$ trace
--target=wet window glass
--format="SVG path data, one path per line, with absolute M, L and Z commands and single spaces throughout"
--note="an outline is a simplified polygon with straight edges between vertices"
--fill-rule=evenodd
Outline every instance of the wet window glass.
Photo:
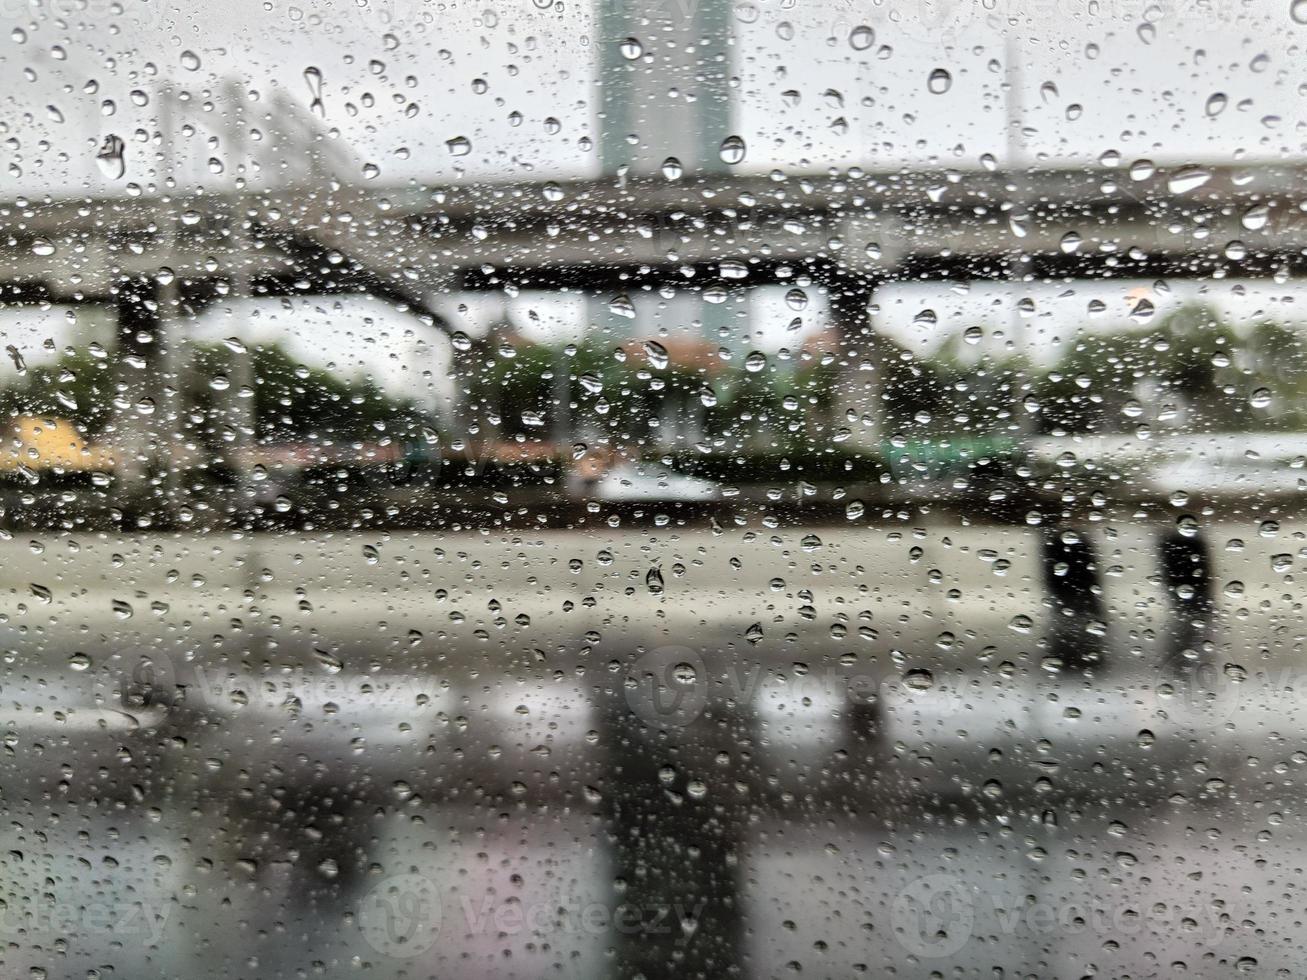
M 0 976 L 17 978 L 944 977 L 1304 976 L 1301 821 L 1307 784 L 1301 560 L 1307 559 L 1307 164 L 1304 0 L 916 0 L 476 0 L 238 0 L 222 5 L 57 0 L 7 5 L 0 32 L 0 812 Z

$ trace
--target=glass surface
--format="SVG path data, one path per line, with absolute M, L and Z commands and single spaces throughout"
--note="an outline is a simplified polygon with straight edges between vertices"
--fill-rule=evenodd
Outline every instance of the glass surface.
M 6 6 L 0 36 L 0 718 L 0 978 L 950 977 L 1302 976 L 1307 730 L 1302 590 L 1307 478 L 1307 172 L 1303 114 L 1307 2 L 696 0 L 452 4 L 406 0 L 236 0 L 220 5 L 60 0 Z

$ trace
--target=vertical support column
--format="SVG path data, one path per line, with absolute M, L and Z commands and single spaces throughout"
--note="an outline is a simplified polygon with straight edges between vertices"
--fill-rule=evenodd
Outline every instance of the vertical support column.
M 687 172 L 720 170 L 723 166 L 718 150 L 723 139 L 731 133 L 730 76 L 730 3 L 726 0 L 670 0 L 652 5 L 631 0 L 609 0 L 599 5 L 601 52 L 599 62 L 599 146 L 604 172 L 613 173 L 624 167 L 635 173 L 658 173 L 667 157 L 676 157 Z M 633 146 L 627 139 L 632 136 L 639 137 Z
M 232 438 L 229 459 L 237 481 L 230 518 L 237 528 L 252 530 L 254 519 L 253 457 L 257 444 L 257 419 L 252 344 L 244 321 L 236 325 L 236 336 L 241 340 L 243 350 L 232 351 L 226 417 Z M 232 299 L 237 303 L 252 297 L 250 269 L 250 213 L 244 192 L 245 178 L 243 171 L 246 154 L 246 129 L 245 94 L 239 82 L 233 79 L 225 87 L 230 127 L 227 137 L 230 158 L 236 175 L 237 189 L 228 215 L 230 252 L 229 273 Z
M 888 366 L 884 361 L 885 349 L 872 329 L 870 307 L 877 282 L 869 278 L 833 284 L 828 292 L 830 317 L 840 334 L 840 361 L 843 365 L 843 376 L 838 383 L 832 405 L 838 425 L 849 425 L 854 431 L 854 441 L 861 446 L 878 446 L 884 436 L 885 405 L 883 397 Z M 851 410 L 859 420 L 850 424 L 842 421 Z
M 116 382 L 114 433 L 118 505 L 144 527 L 170 522 L 179 502 L 181 429 L 180 385 L 174 348 L 180 333 L 175 323 L 179 304 L 175 281 L 126 280 L 118 285 L 116 294 L 118 371 Z

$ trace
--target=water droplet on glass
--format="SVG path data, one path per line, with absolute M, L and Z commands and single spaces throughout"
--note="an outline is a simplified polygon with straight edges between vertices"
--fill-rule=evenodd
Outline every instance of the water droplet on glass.
M 193 51 L 188 49 L 183 51 L 180 56 L 180 62 L 183 68 L 189 71 L 197 71 L 201 65 L 201 61 L 198 55 Z
M 634 37 L 628 37 L 619 42 L 619 51 L 623 58 L 629 61 L 633 61 L 641 57 L 643 53 L 643 47 L 640 41 Z
M 1211 176 L 1211 171 L 1198 166 L 1184 166 L 1172 173 L 1167 182 L 1168 191 L 1175 194 L 1184 194 L 1195 190 L 1207 183 Z
M 471 152 L 472 146 L 471 142 L 465 137 L 461 136 L 457 136 L 447 140 L 446 145 L 450 154 L 454 156 L 466 156 Z
M 849 39 L 849 44 L 854 50 L 861 51 L 869 49 L 874 42 L 875 36 L 875 32 L 870 26 L 864 25 L 858 25 L 850 32 Z
M 1205 106 L 1205 112 L 1208 117 L 1215 117 L 1219 115 L 1224 111 L 1228 104 L 1228 98 L 1226 94 L 1217 92 L 1210 95 L 1206 101 Z
M 669 363 L 669 353 L 666 347 L 660 343 L 654 340 L 647 340 L 644 345 L 644 349 L 650 363 L 653 367 L 661 369 L 667 367 Z
M 1248 230 L 1259 230 L 1265 227 L 1269 219 L 1269 207 L 1265 204 L 1259 204 L 1251 207 L 1241 215 L 1241 225 Z
M 927 81 L 927 87 L 929 92 L 938 95 L 946 93 L 951 88 L 952 80 L 952 76 L 946 69 L 940 68 L 936 68 L 930 74 Z
M 914 690 L 928 690 L 934 686 L 934 676 L 930 670 L 922 668 L 915 668 L 907 671 L 903 677 L 905 685 Z
M 311 65 L 303 71 L 303 75 L 310 94 L 310 111 L 321 117 L 325 117 L 325 105 L 323 99 L 323 77 L 320 69 Z
M 745 159 L 747 148 L 744 140 L 735 134 L 727 137 L 721 142 L 719 150 L 720 160 L 729 165 L 735 165 L 740 163 Z

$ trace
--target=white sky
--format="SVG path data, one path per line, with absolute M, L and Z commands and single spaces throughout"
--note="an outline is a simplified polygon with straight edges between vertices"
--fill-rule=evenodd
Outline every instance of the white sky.
M 891 166 L 904 162 L 975 166 L 985 152 L 1003 159 L 1008 146 L 1008 67 L 1019 69 L 1013 108 L 1024 132 L 1014 144 L 1027 159 L 1092 160 L 1113 149 L 1127 159 L 1272 158 L 1303 155 L 1302 91 L 1307 81 L 1306 28 L 1291 17 L 1289 0 L 858 0 L 730 0 L 736 130 L 750 146 L 743 168 L 823 170 L 830 166 Z M 132 135 L 158 128 L 156 90 L 171 83 L 193 92 L 196 119 L 219 120 L 224 103 L 203 111 L 226 79 L 238 79 L 267 103 L 279 89 L 307 109 L 311 95 L 304 71 L 321 71 L 326 119 L 364 162 L 379 166 L 378 183 L 594 172 L 598 151 L 581 148 L 582 138 L 595 138 L 596 24 L 588 4 L 525 0 L 509 5 L 399 0 L 232 0 L 218 5 L 118 0 L 57 1 L 39 8 L 5 5 L 9 27 L 0 36 L 0 119 L 9 145 L 0 193 L 103 189 L 93 155 L 103 136 L 113 131 L 128 142 L 128 181 L 150 182 L 158 175 L 151 149 Z M 231 180 L 235 167 L 215 178 L 204 165 L 230 147 L 206 145 L 215 125 L 188 142 L 186 166 L 170 162 L 162 171 L 183 182 Z M 951 72 L 952 86 L 941 95 L 927 91 L 927 78 L 937 67 Z M 864 23 L 876 33 L 871 47 L 855 51 L 849 33 Z M 473 144 L 468 156 L 452 157 L 445 141 L 462 136 Z M 1209 116 L 1208 99 L 1218 92 L 1227 97 L 1225 110 Z M 682 10 L 700 0 L 654 0 Z
M 594 9 L 586 3 L 521 0 L 511 5 L 405 0 L 229 0 L 221 4 L 110 0 L 59 0 L 43 6 L 7 4 L 0 41 L 0 139 L 6 140 L 0 194 L 87 194 L 170 177 L 181 185 L 230 183 L 241 161 L 222 136 L 222 84 L 234 77 L 267 105 L 278 90 L 309 111 L 308 68 L 322 72 L 326 124 L 363 164 L 378 166 L 377 185 L 594 173 L 598 166 L 596 119 L 595 77 L 598 58 Z M 1114 150 L 1126 161 L 1304 157 L 1307 25 L 1296 23 L 1283 0 L 731 0 L 734 128 L 750 147 L 742 168 L 822 171 L 830 167 L 976 166 L 984 153 L 1003 160 L 1011 149 L 1024 160 L 1088 161 Z M 411 321 L 384 308 L 329 301 L 290 314 L 274 307 L 261 322 L 294 334 L 304 355 L 371 372 L 390 384 L 408 384 L 401 360 L 412 350 Z M 937 309 L 941 333 L 992 317 L 997 330 L 1010 321 L 1010 304 L 995 312 L 992 289 L 975 286 L 967 298 L 905 286 L 882 294 L 879 324 L 919 344 L 911 319 L 925 305 Z M 200 127 L 161 163 L 149 139 L 158 128 L 158 90 L 167 84 L 186 86 Z M 563 335 L 595 316 L 571 296 L 513 300 L 522 330 Z M 1042 295 L 1024 334 L 1032 343 L 1082 321 L 1088 286 L 1069 298 Z M 1235 297 L 1229 283 L 1208 283 L 1212 300 L 1240 316 L 1264 308 L 1291 313 L 1293 286 L 1258 285 Z M 108 132 L 127 141 L 127 173 L 121 181 L 105 180 L 94 153 Z M 768 311 L 760 298 L 757 323 L 770 347 L 785 343 L 786 310 Z M 1109 310 L 1123 312 L 1126 283 L 1102 286 Z M 939 67 L 952 75 L 947 92 L 929 92 L 926 79 Z M 856 51 L 849 34 L 864 23 L 875 31 L 872 45 Z M 467 137 L 472 152 L 453 157 L 445 142 Z M 524 317 L 524 302 L 544 311 L 538 324 Z M 1206 107 L 1218 92 L 1227 100 L 1214 116 Z M 5 317 L 0 332 L 16 337 L 16 319 Z M 655 0 L 684 10 L 699 0 Z M 210 156 L 225 162 L 223 174 L 208 172 Z

